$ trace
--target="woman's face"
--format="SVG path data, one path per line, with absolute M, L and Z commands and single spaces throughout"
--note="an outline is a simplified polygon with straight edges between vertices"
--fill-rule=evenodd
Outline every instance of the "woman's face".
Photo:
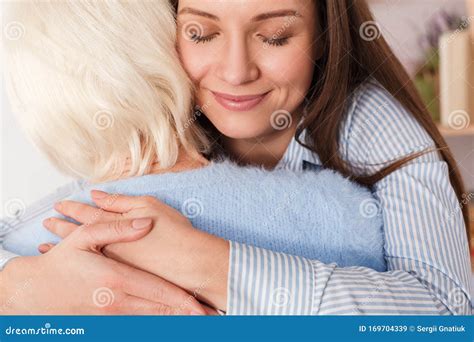
M 293 127 L 300 116 L 300 108 L 312 80 L 315 56 L 318 50 L 315 41 L 317 33 L 316 27 L 314 1 L 310 0 L 235 0 L 227 1 L 205 0 L 180 0 L 178 11 L 178 46 L 183 65 L 196 86 L 196 102 L 216 128 L 223 134 L 232 139 L 262 138 L 277 133 L 283 129 L 281 120 L 287 119 L 283 125 L 288 125 L 288 121 L 293 121 Z M 292 120 L 283 116 L 292 114 Z

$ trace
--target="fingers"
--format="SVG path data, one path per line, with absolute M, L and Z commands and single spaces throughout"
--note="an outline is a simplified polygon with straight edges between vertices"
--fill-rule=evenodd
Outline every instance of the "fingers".
M 216 316 L 219 315 L 218 311 L 215 309 L 205 304 L 202 304 L 203 307 L 206 313 L 206 315 Z
M 51 243 L 46 243 L 44 244 L 40 244 L 38 247 L 38 251 L 43 254 L 47 253 L 47 252 L 53 248 L 54 248 L 55 244 Z
M 129 266 L 123 265 L 124 268 L 123 273 L 128 275 L 123 284 L 123 291 L 128 294 L 143 298 L 156 303 L 162 303 L 172 308 L 177 314 L 186 315 L 184 314 L 206 315 L 206 311 L 196 298 L 174 284 L 169 282 L 164 279 L 149 273 L 141 271 Z
M 171 307 L 161 303 L 157 303 L 134 296 L 128 295 L 122 300 L 118 309 L 119 313 L 131 315 L 177 315 L 176 311 Z
M 90 225 L 96 222 L 104 222 L 117 220 L 121 218 L 121 215 L 114 213 L 108 212 L 102 209 L 91 206 L 80 202 L 66 200 L 56 203 L 54 207 L 56 211 L 67 217 L 71 218 L 82 224 Z
M 47 219 L 43 221 L 43 226 L 53 233 L 64 239 L 65 238 L 73 232 L 80 226 L 66 220 L 52 217 Z
M 118 220 L 110 222 L 94 224 L 88 227 L 81 226 L 72 234 L 68 237 L 67 241 L 76 247 L 82 249 L 95 251 L 100 250 L 103 246 L 115 243 L 135 241 L 146 235 L 151 229 L 153 224 L 153 220 L 149 218 L 143 218 L 139 219 L 130 219 Z
M 148 196 L 130 196 L 115 194 L 110 194 L 102 191 L 96 190 L 91 190 L 91 196 L 96 205 L 101 208 L 109 212 L 120 213 L 126 213 L 133 210 L 139 209 L 148 205 L 149 206 L 153 202 L 159 202 L 152 197 Z

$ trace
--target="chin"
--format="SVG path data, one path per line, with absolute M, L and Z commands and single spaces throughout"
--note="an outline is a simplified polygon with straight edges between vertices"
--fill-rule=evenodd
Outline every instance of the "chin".
M 227 137 L 233 139 L 252 139 L 260 137 L 265 135 L 267 127 L 261 127 L 253 122 L 235 122 L 234 120 L 231 122 L 221 122 L 214 124 L 218 131 Z

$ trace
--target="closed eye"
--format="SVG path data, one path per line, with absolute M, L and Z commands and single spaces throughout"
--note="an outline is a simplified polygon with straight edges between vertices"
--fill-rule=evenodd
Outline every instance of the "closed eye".
M 288 44 L 289 40 L 290 37 L 267 38 L 267 37 L 260 35 L 259 36 L 259 37 L 265 45 L 266 44 L 274 46 L 282 46 Z
M 218 33 L 217 33 L 206 36 L 200 36 L 196 34 L 190 37 L 191 40 L 197 44 L 202 43 L 210 42 L 211 41 L 218 36 Z

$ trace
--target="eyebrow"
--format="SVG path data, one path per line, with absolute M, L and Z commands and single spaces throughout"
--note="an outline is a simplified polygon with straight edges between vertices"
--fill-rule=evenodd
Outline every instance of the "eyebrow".
M 285 9 L 281 10 L 278 10 L 260 14 L 252 18 L 253 21 L 262 21 L 273 18 L 284 17 L 292 16 L 293 17 L 301 17 L 301 14 L 294 10 L 290 10 Z
M 281 10 L 277 10 L 269 12 L 263 13 L 253 17 L 251 20 L 256 22 L 281 17 L 286 17 L 290 16 L 297 17 L 302 17 L 298 11 L 287 9 L 283 9 Z M 203 11 L 189 7 L 185 7 L 179 11 L 178 15 L 181 14 L 191 14 L 200 16 L 216 21 L 220 21 L 219 17 L 213 14 Z
M 214 15 L 203 11 L 188 7 L 185 7 L 179 11 L 178 15 L 183 14 L 191 14 L 200 16 L 216 21 L 220 21 L 220 19 L 216 16 Z

